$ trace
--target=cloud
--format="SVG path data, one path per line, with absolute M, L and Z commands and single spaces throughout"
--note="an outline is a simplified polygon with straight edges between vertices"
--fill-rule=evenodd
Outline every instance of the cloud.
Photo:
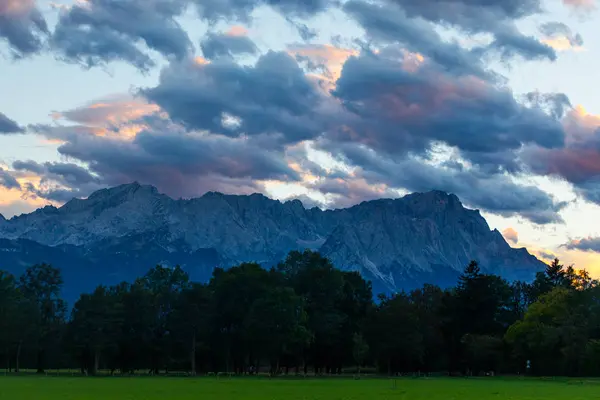
M 4 39 L 8 44 L 14 58 L 22 58 L 40 52 L 43 47 L 45 38 L 49 33 L 46 21 L 36 5 L 35 0 L 0 0 L 0 40 Z
M 20 127 L 16 122 L 12 120 L 2 113 L 0 113 L 0 135 L 7 134 L 23 133 L 25 132 L 24 128 Z
M 582 48 L 584 42 L 582 36 L 577 33 L 573 33 L 571 29 L 566 24 L 558 22 L 548 22 L 541 25 L 539 29 L 544 36 L 542 42 L 557 50 L 561 51 Z
M 345 64 L 333 94 L 351 115 L 343 127 L 327 134 L 328 139 L 335 142 L 358 142 L 382 153 L 396 156 L 409 153 L 424 153 L 436 142 L 442 142 L 457 149 L 472 162 L 490 164 L 498 163 L 503 168 L 509 170 L 515 168 L 513 160 L 505 154 L 513 154 L 527 144 L 534 144 L 543 148 L 558 148 L 564 145 L 564 130 L 560 123 L 537 108 L 530 108 L 518 102 L 510 91 L 471 75 L 455 76 L 426 59 L 415 72 L 400 68 L 404 55 L 390 47 L 377 54 L 362 53 L 359 57 L 351 57 Z
M 514 244 L 517 244 L 519 240 L 518 236 L 518 232 L 512 228 L 509 227 L 503 231 L 502 232 L 503 237 L 508 241 Z
M 10 172 L 5 170 L 1 167 L 0 168 L 0 186 L 1 186 L 7 189 L 21 189 L 21 185 L 20 184 L 16 179 Z
M 394 44 L 401 44 L 403 48 L 415 53 L 419 53 L 430 59 L 446 71 L 459 75 L 473 75 L 487 79 L 491 77 L 482 62 L 482 58 L 475 54 L 464 49 L 456 43 L 446 43 L 435 30 L 433 24 L 420 19 L 410 18 L 403 9 L 396 7 L 382 6 L 358 0 L 350 0 L 344 4 L 344 11 L 355 19 L 365 30 L 370 39 L 383 45 Z
M 600 238 L 596 237 L 589 237 L 581 239 L 575 240 L 571 240 L 567 243 L 562 246 L 570 250 L 579 250 L 589 252 L 600 252 Z
M 321 146 L 335 154 L 338 159 L 355 168 L 352 176 L 357 179 L 363 179 L 371 184 L 384 184 L 390 188 L 397 188 L 415 192 L 426 192 L 432 190 L 440 190 L 455 194 L 468 205 L 502 216 L 520 216 L 536 224 L 559 223 L 563 221 L 559 213 L 566 205 L 553 199 L 550 195 L 534 186 L 516 184 L 511 177 L 505 174 L 488 174 L 476 168 L 467 168 L 463 164 L 448 162 L 436 165 L 421 158 L 415 157 L 391 158 L 366 147 L 353 143 L 347 143 L 342 145 L 330 143 L 321 143 Z
M 58 120 L 62 119 L 79 124 L 98 127 L 111 126 L 117 126 L 130 121 L 137 120 L 145 116 L 158 112 L 160 108 L 154 104 L 150 104 L 140 97 L 134 97 L 130 95 L 113 95 L 95 101 L 74 109 L 60 112 L 54 112 L 52 115 L 53 119 Z
M 32 160 L 24 161 L 17 160 L 13 164 L 13 169 L 18 172 L 27 172 L 36 175 L 38 181 L 35 185 L 31 182 L 27 182 L 23 187 L 25 198 L 40 198 L 57 202 L 65 202 L 75 197 L 87 196 L 90 193 L 103 187 L 101 180 L 96 176 L 92 175 L 89 170 L 79 165 L 71 163 L 49 162 L 39 163 Z
M 344 178 L 321 179 L 309 187 L 327 196 L 329 200 L 325 205 L 336 208 L 343 208 L 350 207 L 365 201 L 369 201 L 384 198 L 395 198 L 399 197 L 399 191 L 391 188 L 384 184 L 378 183 L 373 184 L 364 179 L 349 176 Z
M 565 116 L 567 112 L 573 108 L 569 98 L 563 93 L 542 93 L 538 91 L 530 92 L 525 95 L 525 100 L 531 107 L 535 107 L 549 114 L 559 121 L 561 119 Z
M 325 44 L 296 44 L 288 46 L 288 53 L 294 57 L 302 65 L 310 72 L 309 76 L 316 78 L 320 85 L 326 90 L 334 89 L 336 83 L 340 76 L 344 64 L 350 56 L 360 54 L 356 49 L 343 48 Z
M 573 8 L 577 10 L 591 10 L 596 8 L 596 4 L 595 0 L 562 0 L 565 5 Z
M 204 39 L 201 42 L 200 46 L 205 58 L 211 60 L 221 57 L 232 57 L 236 55 L 247 54 L 253 55 L 257 53 L 258 49 L 254 42 L 244 34 L 238 30 L 236 30 L 225 33 L 208 33 Z
M 228 0 L 192 0 L 196 5 L 198 11 L 201 17 L 212 22 L 216 22 L 222 20 L 237 20 L 245 22 L 249 20 L 252 12 L 257 8 L 261 6 L 269 6 L 283 15 L 290 17 L 309 18 L 329 8 L 337 5 L 338 1 L 334 0 Z
M 513 58 L 519 56 L 527 60 L 536 60 L 547 59 L 554 62 L 557 58 L 555 49 L 549 44 L 539 40 L 532 36 L 526 36 L 520 33 L 513 26 L 509 26 L 495 32 L 495 37 L 493 41 L 486 50 L 493 52 L 497 52 L 503 60 L 508 60 Z
M 537 258 L 547 262 L 550 262 L 557 258 L 558 258 L 558 256 L 552 252 L 542 249 L 533 249 L 532 246 L 527 246 L 528 250 L 537 257 Z
M 247 136 L 259 141 L 262 136 L 264 146 L 278 147 L 286 143 L 293 143 L 312 138 L 320 134 L 333 116 L 319 111 L 319 107 L 324 106 L 329 101 L 315 84 L 308 79 L 296 61 L 287 53 L 270 51 L 260 57 L 254 66 L 242 66 L 229 59 L 221 59 L 204 64 L 190 62 L 173 64 L 162 72 L 158 86 L 142 90 L 141 94 L 167 112 L 174 121 L 181 123 L 189 129 L 204 130 L 232 137 Z M 223 124 L 224 116 L 229 116 L 238 122 L 234 124 Z
M 235 138 L 187 129 L 167 119 L 160 110 L 150 114 L 145 102 L 134 103 L 124 102 L 121 97 L 115 96 L 112 103 L 106 99 L 90 103 L 87 107 L 56 113 L 68 121 L 73 120 L 90 123 L 73 126 L 30 126 L 31 130 L 52 140 L 60 139 L 59 154 L 78 163 L 38 163 L 34 161 L 16 161 L 12 167 L 19 172 L 30 172 L 40 177 L 39 184 L 28 185 L 25 189 L 30 196 L 61 202 L 75 196 L 84 197 L 98 188 L 136 181 L 153 184 L 163 191 L 173 196 L 197 196 L 211 190 L 219 190 L 235 194 L 237 188 L 242 192 L 250 193 L 264 190 L 260 182 L 264 180 L 281 180 L 293 182 L 300 179 L 298 173 L 287 164 L 281 151 L 265 148 L 249 142 L 246 138 Z M 102 112 L 96 112 L 98 104 L 102 104 Z M 123 104 L 131 106 L 123 109 Z
M 155 65 L 148 51 L 139 45 L 144 44 L 146 48 L 157 52 L 168 58 L 183 59 L 192 53 L 193 47 L 189 38 L 175 18 L 183 13 L 186 6 L 185 2 L 173 0 L 86 0 L 61 11 L 59 20 L 52 37 L 52 45 L 59 55 L 67 61 L 78 63 L 88 68 L 116 61 L 123 61 L 131 64 L 142 71 L 146 71 Z
M 547 59 L 552 61 L 556 60 L 556 54 L 551 47 L 540 42 L 535 38 L 524 35 L 516 28 L 515 21 L 543 12 L 539 0 L 497 0 L 493 1 L 485 0 L 427 0 L 417 1 L 387 0 L 401 6 L 409 18 L 419 18 L 442 25 L 457 28 L 467 34 L 490 33 L 494 37 L 492 43 L 487 49 L 499 52 L 505 58 L 511 58 L 517 55 L 529 60 L 536 59 Z
M 551 176 L 561 178 L 572 184 L 576 192 L 585 199 L 600 205 L 600 116 L 589 114 L 580 105 L 568 111 L 562 122 L 567 133 L 564 147 L 553 149 L 544 149 L 537 147 L 527 148 L 520 154 L 520 158 L 527 164 L 528 170 L 532 173 L 545 176 Z

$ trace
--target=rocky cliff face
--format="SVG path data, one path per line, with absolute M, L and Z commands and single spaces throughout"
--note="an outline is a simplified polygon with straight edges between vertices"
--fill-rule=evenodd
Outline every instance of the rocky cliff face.
M 374 282 L 376 289 L 388 291 L 413 287 L 426 282 L 450 285 L 471 259 L 479 260 L 483 270 L 501 274 L 509 279 L 529 279 L 545 266 L 524 249 L 512 249 L 497 230 L 492 231 L 478 211 L 466 209 L 456 196 L 437 191 L 412 194 L 396 200 L 386 199 L 366 202 L 347 209 L 333 210 L 307 209 L 297 200 L 282 203 L 259 194 L 240 196 L 210 192 L 199 198 L 174 200 L 160 193 L 153 187 L 133 183 L 95 192 L 86 199 L 74 199 L 60 208 L 48 207 L 8 220 L 0 219 L 0 235 L 5 247 L 18 240 L 21 245 L 12 247 L 10 261 L 14 263 L 52 261 L 44 258 L 60 258 L 59 263 L 67 264 L 71 253 L 81 267 L 97 278 L 96 269 L 110 260 L 112 275 L 125 278 L 134 273 L 139 274 L 158 263 L 181 264 L 198 278 L 207 277 L 214 266 L 229 266 L 244 261 L 254 261 L 269 265 L 281 260 L 290 250 L 307 248 L 318 250 L 331 259 L 336 267 L 359 271 Z M 24 246 L 31 246 L 36 248 L 20 258 Z

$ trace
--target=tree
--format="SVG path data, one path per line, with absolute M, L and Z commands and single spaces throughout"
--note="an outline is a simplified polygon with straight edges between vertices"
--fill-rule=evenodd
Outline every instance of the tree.
M 533 304 L 529 308 L 523 320 L 518 321 L 509 328 L 505 335 L 505 340 L 513 347 L 513 353 L 520 365 L 524 365 L 526 360 L 531 360 L 533 371 L 537 373 L 572 373 L 581 368 L 579 356 L 584 354 L 588 339 L 587 318 L 586 313 L 582 308 L 581 298 L 575 293 L 561 286 L 555 288 L 550 292 L 543 295 Z
M 462 339 L 465 350 L 466 360 L 469 370 L 477 374 L 481 372 L 498 371 L 501 366 L 503 355 L 503 343 L 501 338 L 489 335 L 478 335 L 466 334 Z
M 545 273 L 549 283 L 553 287 L 561 286 L 565 286 L 568 282 L 567 277 L 567 271 L 565 271 L 564 266 L 560 262 L 558 258 L 555 258 L 550 265 L 547 266 Z
M 248 336 L 244 332 L 245 322 L 252 306 L 256 301 L 264 296 L 271 286 L 272 276 L 258 264 L 252 263 L 245 263 L 227 270 L 216 269 L 210 282 L 209 287 L 212 293 L 212 302 L 211 306 L 213 318 L 211 324 L 213 329 L 214 345 L 221 350 L 221 355 L 224 362 L 226 372 L 230 372 L 230 363 L 233 362 L 233 368 L 240 372 L 244 370 L 247 362 L 255 358 L 255 354 L 252 354 L 248 341 Z
M 284 284 L 290 286 L 300 296 L 304 299 L 306 310 L 308 314 L 308 328 L 312 332 L 314 339 L 306 355 L 311 359 L 316 374 L 323 371 L 332 372 L 341 370 L 341 359 L 338 351 L 341 339 L 344 333 L 344 325 L 348 317 L 340 307 L 343 298 L 346 281 L 342 272 L 334 268 L 330 261 L 316 252 L 307 250 L 302 253 L 294 251 L 290 253 L 284 262 L 280 263 L 277 268 L 284 277 Z M 304 362 L 306 374 L 308 363 Z M 350 339 L 353 332 L 348 332 Z
M 183 347 L 188 349 L 189 355 L 191 374 L 195 376 L 197 372 L 196 363 L 198 347 L 207 348 L 210 334 L 210 322 L 213 317 L 211 313 L 211 292 L 207 285 L 194 283 L 181 292 L 173 317 L 174 336 L 181 339 L 185 343 Z
M 60 293 L 63 282 L 60 271 L 47 264 L 43 263 L 29 267 L 20 278 L 19 283 L 19 288 L 25 299 L 33 304 L 35 313 L 33 316 L 36 333 L 35 339 L 37 352 L 37 369 L 38 373 L 43 373 L 45 366 L 45 356 L 47 351 L 52 345 L 56 343 L 57 335 L 65 321 L 66 307 L 66 303 L 60 298 Z
M 73 345 L 77 347 L 79 355 L 82 359 L 82 369 L 87 371 L 94 376 L 98 371 L 101 354 L 110 350 L 116 351 L 116 346 L 124 323 L 123 308 L 117 291 L 109 289 L 100 285 L 92 294 L 83 294 L 75 304 L 69 326 L 69 331 Z
M 418 328 L 422 335 L 423 345 L 423 353 L 422 362 L 419 368 L 426 372 L 437 371 L 447 369 L 447 350 L 443 334 L 443 325 L 446 318 L 453 318 L 444 314 L 444 300 L 449 295 L 438 287 L 433 285 L 425 284 L 422 288 L 413 290 L 410 294 L 410 300 L 414 307 L 418 324 Z
M 419 329 L 418 319 L 416 308 L 410 301 L 406 294 L 402 293 L 389 298 L 384 298 L 374 313 L 370 322 L 368 331 L 370 347 L 374 350 L 380 369 L 390 374 L 394 372 L 414 370 L 416 366 L 421 365 L 424 352 L 423 343 L 423 336 Z
M 4 271 L 0 271 L 0 351 L 6 349 L 7 366 L 10 366 L 11 347 L 18 339 L 19 332 L 15 322 L 18 317 L 18 303 L 19 293 L 14 276 Z
M 254 350 L 269 360 L 271 364 L 271 373 L 278 373 L 282 356 L 287 353 L 296 354 L 309 344 L 311 335 L 306 326 L 308 318 L 304 306 L 302 298 L 296 295 L 292 288 L 274 288 L 269 290 L 262 296 L 254 301 L 245 320 L 245 331 L 249 342 Z
M 150 339 L 152 366 L 152 372 L 158 375 L 161 364 L 165 367 L 169 360 L 171 355 L 171 347 L 173 343 L 171 324 L 173 320 L 175 312 L 175 307 L 182 292 L 189 288 L 189 276 L 179 265 L 172 269 L 158 265 L 137 282 L 150 294 L 151 306 L 153 309 L 153 323 L 150 329 Z
M 353 336 L 353 358 L 356 363 L 357 367 L 357 373 L 359 377 L 361 373 L 361 368 L 368 354 L 369 350 L 369 346 L 361 333 L 356 332 Z

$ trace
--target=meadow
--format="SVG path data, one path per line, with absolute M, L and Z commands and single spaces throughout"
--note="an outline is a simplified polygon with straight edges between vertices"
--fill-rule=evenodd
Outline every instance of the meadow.
M 465 378 L 435 378 L 363 379 L 359 380 L 331 378 L 284 379 L 252 378 L 178 378 L 156 377 L 101 377 L 91 378 L 77 377 L 23 376 L 19 377 L 1 376 L 0 381 L 0 399 L 38 400 L 42 398 L 50 400 L 138 400 L 171 399 L 176 400 L 199 399 L 242 400 L 366 400 L 377 399 L 430 400 L 481 400 L 490 399 L 523 400 L 579 400 L 600 398 L 600 381 L 581 379 L 547 379 Z

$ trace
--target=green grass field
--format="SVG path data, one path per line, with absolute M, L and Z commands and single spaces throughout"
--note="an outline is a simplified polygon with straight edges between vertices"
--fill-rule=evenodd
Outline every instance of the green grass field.
M 197 378 L 115 377 L 111 378 L 25 377 L 0 377 L 0 399 L 21 400 L 152 400 L 156 399 L 167 400 L 207 399 L 232 400 L 362 400 L 385 399 L 426 400 L 477 400 L 494 399 L 527 400 L 579 400 L 600 399 L 600 380 L 554 380 L 483 378 L 456 379 L 444 378 L 397 379 L 395 384 L 391 379 L 305 379 Z

